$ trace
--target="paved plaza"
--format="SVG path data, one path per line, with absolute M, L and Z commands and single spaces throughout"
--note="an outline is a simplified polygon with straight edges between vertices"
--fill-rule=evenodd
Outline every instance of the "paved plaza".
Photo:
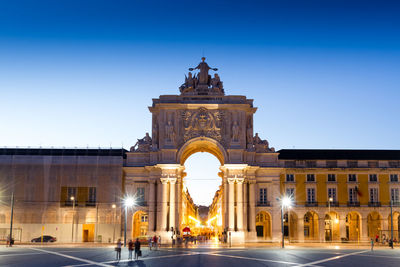
M 7 266 L 157 266 L 188 266 L 192 267 L 201 266 L 211 267 L 216 266 L 238 267 L 249 266 L 365 266 L 400 266 L 400 249 L 394 249 L 380 248 L 373 251 L 366 249 L 347 249 L 296 247 L 290 247 L 283 249 L 271 247 L 259 248 L 228 248 L 206 247 L 184 248 L 162 248 L 157 251 L 149 251 L 147 247 L 142 249 L 143 255 L 139 261 L 128 261 L 128 250 L 123 248 L 121 261 L 115 261 L 115 253 L 112 247 L 66 247 L 44 246 L 30 246 L 7 248 L 3 246 L 0 250 L 0 266 Z

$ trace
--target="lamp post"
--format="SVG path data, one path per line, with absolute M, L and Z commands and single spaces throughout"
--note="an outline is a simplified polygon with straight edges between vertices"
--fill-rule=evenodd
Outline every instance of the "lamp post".
M 128 207 L 130 207 L 130 208 L 135 205 L 135 199 L 131 197 L 126 197 L 124 200 L 125 211 L 124 234 L 124 247 L 126 247 L 126 241 L 127 225 L 127 221 Z
M 391 241 L 390 245 L 392 249 L 394 248 L 393 245 L 393 208 L 392 210 L 393 204 L 393 198 L 392 196 L 390 202 L 390 206 L 391 222 Z
M 328 200 L 328 205 L 329 221 L 329 226 L 330 236 L 330 240 L 332 243 L 333 235 L 332 230 L 333 232 L 332 225 L 332 220 L 330 208 L 330 204 L 333 200 L 333 199 L 331 196 Z
M 114 216 L 113 217 L 113 243 L 115 243 L 115 235 L 116 219 L 116 206 L 117 205 L 113 204 L 112 204 L 111 208 L 112 206 Z
M 287 196 L 285 196 L 280 199 L 281 203 L 281 221 L 282 239 L 282 248 L 284 248 L 284 209 L 285 207 L 288 208 L 291 206 L 292 202 L 291 198 Z M 289 220 L 289 215 L 288 218 Z M 290 232 L 289 235 L 290 237 Z
M 73 196 L 71 196 L 70 199 L 72 201 L 73 207 L 72 225 L 72 230 L 71 241 L 73 244 L 74 240 L 74 226 L 75 210 L 75 197 Z
M 14 192 L 13 190 L 11 197 L 11 209 L 10 226 L 10 230 L 9 245 L 11 248 L 12 244 L 12 235 L 13 221 L 13 217 L 14 201 Z

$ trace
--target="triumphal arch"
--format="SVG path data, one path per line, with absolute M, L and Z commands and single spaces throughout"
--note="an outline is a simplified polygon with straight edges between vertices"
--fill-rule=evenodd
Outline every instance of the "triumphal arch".
M 148 133 L 133 146 L 128 153 L 124 169 L 125 179 L 125 191 L 135 193 L 138 187 L 144 188 L 143 209 L 147 215 L 148 235 L 155 233 L 169 238 L 175 233 L 179 233 L 188 223 L 189 205 L 183 182 L 186 174 L 184 164 L 188 157 L 197 152 L 208 152 L 217 157 L 221 164 L 219 176 L 222 180 L 220 192 L 219 226 L 231 236 L 233 240 L 244 241 L 255 237 L 256 199 L 255 185 L 257 180 L 269 185 L 271 194 L 279 196 L 279 174 L 277 153 L 267 142 L 253 132 L 253 116 L 257 109 L 253 104 L 253 100 L 240 95 L 226 95 L 216 68 L 211 68 L 203 58 L 196 68 L 190 68 L 178 95 L 162 95 L 154 101 L 149 109 L 152 114 L 152 132 L 151 137 Z M 278 221 L 273 224 L 278 229 L 270 231 L 279 234 L 279 216 L 276 216 Z M 279 208 L 271 209 L 271 213 L 279 213 Z M 270 205 L 276 207 L 280 205 Z

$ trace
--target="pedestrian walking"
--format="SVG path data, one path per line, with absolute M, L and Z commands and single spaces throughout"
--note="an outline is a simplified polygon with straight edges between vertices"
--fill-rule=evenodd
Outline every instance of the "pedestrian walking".
M 161 247 L 161 236 L 158 236 L 158 241 L 157 242 L 160 249 Z
M 135 254 L 135 260 L 138 260 L 139 256 L 142 256 L 142 251 L 141 253 L 140 246 L 141 244 L 138 238 L 137 237 L 135 244 L 134 242 Z
M 371 251 L 373 251 L 374 245 L 374 241 L 371 237 Z
M 128 259 L 131 260 L 132 260 L 132 254 L 134 246 L 134 244 L 132 240 L 129 240 L 128 247 L 129 254 Z
M 150 237 L 148 241 L 149 248 L 150 252 L 152 249 L 152 237 Z
M 121 258 L 121 248 L 122 246 L 121 239 L 118 239 L 117 246 L 115 247 L 116 255 L 116 259 L 118 262 Z
M 158 236 L 154 235 L 153 240 L 153 245 L 155 249 L 156 251 L 158 247 L 157 242 L 157 237 Z

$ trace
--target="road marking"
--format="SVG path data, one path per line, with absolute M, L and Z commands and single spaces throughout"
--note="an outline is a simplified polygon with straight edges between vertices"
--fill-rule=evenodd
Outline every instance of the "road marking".
M 321 260 L 311 262 L 303 264 L 297 265 L 295 267 L 309 266 L 313 266 L 312 265 L 326 262 L 335 260 L 346 257 L 363 253 L 367 252 L 370 250 L 366 250 L 362 251 L 359 251 L 346 254 L 344 254 L 337 256 L 328 258 Z
M 266 259 L 254 258 L 239 256 L 230 255 L 216 254 L 208 254 L 210 255 L 223 257 L 227 257 L 241 259 L 257 261 L 270 262 L 284 264 L 297 265 L 300 263 L 290 262 L 282 261 L 272 260 Z M 311 266 L 317 266 L 312 264 Z
M 52 251 L 42 250 L 44 249 L 33 248 L 29 248 L 32 250 L 40 251 L 46 253 L 55 255 L 71 259 L 78 261 L 84 262 L 89 264 L 91 265 L 95 265 L 107 267 L 112 267 L 112 265 L 108 265 L 106 264 L 100 263 L 85 259 L 72 256 L 56 252 Z

